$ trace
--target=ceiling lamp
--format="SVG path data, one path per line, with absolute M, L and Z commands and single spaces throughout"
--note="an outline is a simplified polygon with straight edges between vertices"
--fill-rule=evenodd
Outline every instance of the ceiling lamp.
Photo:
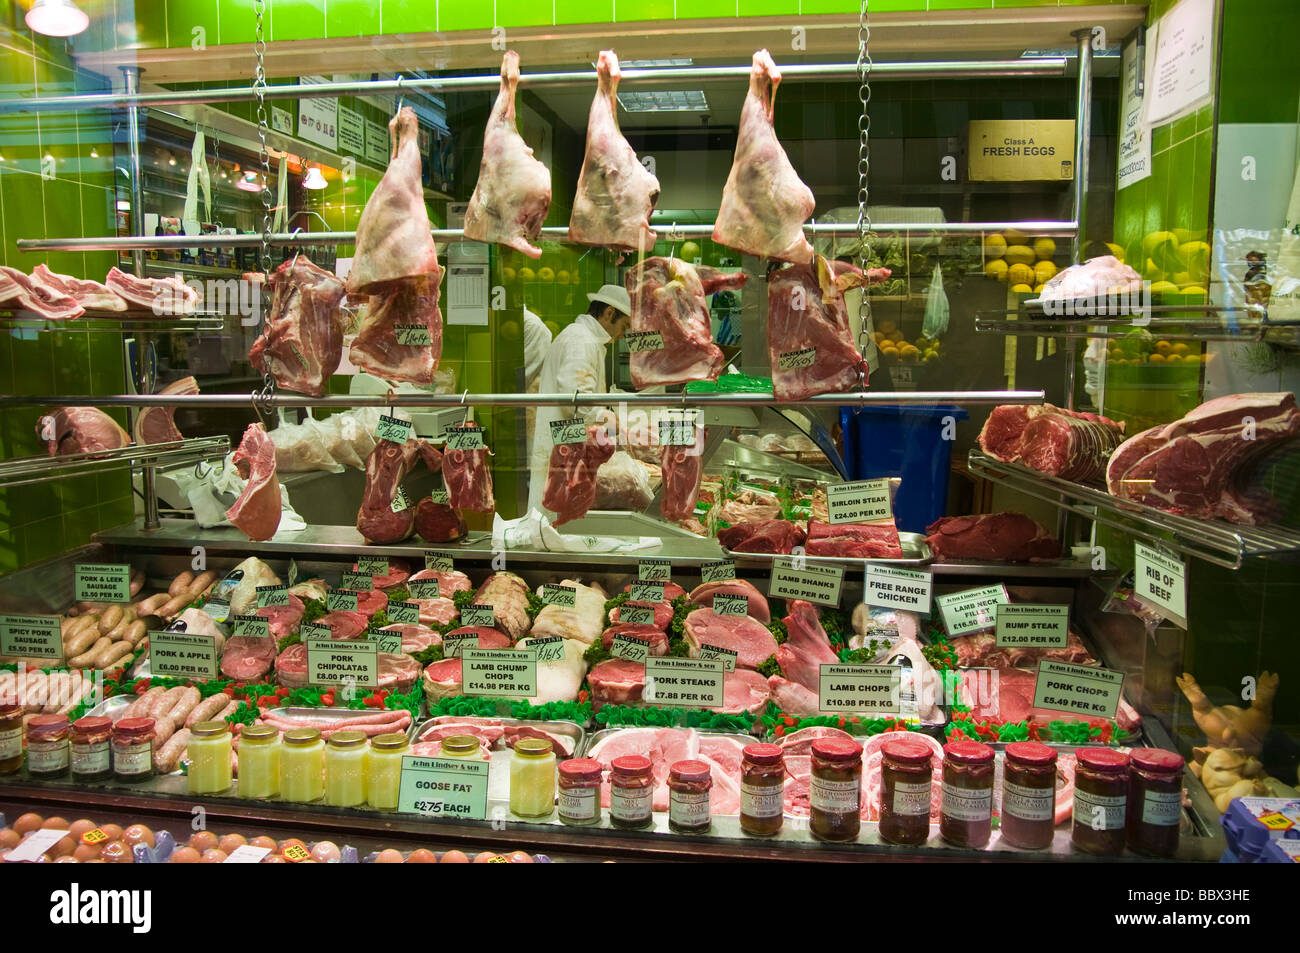
M 27 26 L 34 31 L 47 36 L 64 37 L 77 35 L 87 29 L 89 22 L 88 16 L 78 8 L 73 0 L 36 0 L 24 18 Z
M 328 183 L 319 167 L 309 167 L 303 182 L 304 189 L 317 190 L 325 189 L 328 185 Z
M 236 183 L 236 187 L 241 190 L 251 192 L 259 192 L 262 190 L 261 185 L 258 179 L 258 172 L 249 170 L 244 173 L 242 178 Z

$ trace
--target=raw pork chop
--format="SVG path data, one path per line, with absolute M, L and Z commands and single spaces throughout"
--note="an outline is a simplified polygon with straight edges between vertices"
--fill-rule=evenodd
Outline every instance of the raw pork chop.
M 343 283 L 333 275 L 315 265 L 303 254 L 282 263 L 270 276 L 269 286 L 271 293 L 270 312 L 261 335 L 256 339 L 249 353 L 250 364 L 260 372 L 269 372 L 279 387 L 317 397 L 324 396 L 330 378 L 337 369 L 342 357 L 343 334 L 347 320 L 340 306 L 345 293 Z
M 1018 669 L 1001 669 L 996 671 L 996 683 L 991 682 L 982 669 L 969 669 L 962 672 L 962 702 L 972 708 L 972 716 L 983 718 L 995 718 L 1014 723 L 1028 719 L 1041 723 L 1057 720 L 1071 721 L 1086 720 L 1101 724 L 1104 720 L 1048 709 L 1033 708 L 1037 676 L 1037 671 Z M 1115 721 L 1118 726 L 1126 731 L 1133 731 L 1140 727 L 1142 716 L 1121 696 Z
M 1043 527 L 1027 515 L 1013 512 L 939 518 L 928 526 L 926 540 L 936 560 L 973 559 L 987 561 L 1023 562 L 1059 558 L 1061 551 L 1060 542 Z
M 663 349 L 634 351 L 630 356 L 630 367 L 634 389 L 717 378 L 724 364 L 722 351 L 713 340 L 709 307 L 705 296 L 723 290 L 743 287 L 748 277 L 743 271 L 729 274 L 713 268 L 693 265 L 675 258 L 651 257 L 628 270 L 623 280 L 632 302 L 631 332 L 659 332 L 663 342 Z
M 897 528 L 893 521 L 870 523 L 830 524 L 815 520 L 809 520 L 806 547 L 807 555 L 882 559 L 901 558 L 903 554 Z
M 271 540 L 277 530 L 281 515 L 281 489 L 276 475 L 274 446 L 262 423 L 249 424 L 233 459 L 234 465 L 247 482 L 242 493 L 233 506 L 226 511 L 227 518 L 253 541 Z
M 500 90 L 486 127 L 479 176 L 465 215 L 464 234 L 467 239 L 496 243 L 513 248 L 535 259 L 541 257 L 541 249 L 535 246 L 551 202 L 550 173 L 520 136 L 516 125 L 515 96 L 520 73 L 518 53 L 507 51 L 502 60 Z
M 112 267 L 106 277 L 105 285 L 135 309 L 148 310 L 158 315 L 173 315 L 193 313 L 201 299 L 200 292 L 176 276 L 157 278 L 138 278 L 120 271 L 117 267 Z
M 737 668 L 734 672 L 726 673 L 724 677 L 724 697 L 723 706 L 716 710 L 724 714 L 739 714 L 743 712 L 753 715 L 761 713 L 766 707 L 771 695 L 767 679 L 753 669 Z
M 623 705 L 640 705 L 645 685 L 645 667 L 643 663 L 620 658 L 611 658 L 599 663 L 590 670 L 588 676 L 594 712 L 606 704 Z
M 83 308 L 88 310 L 121 312 L 127 309 L 127 302 L 101 282 L 86 279 L 82 279 L 53 272 L 43 263 L 36 266 L 30 277 L 32 284 L 42 286 L 50 292 L 70 296 Z
M 464 537 L 468 530 L 464 519 L 460 512 L 447 504 L 435 503 L 430 495 L 421 499 L 417 505 L 415 517 L 415 531 L 424 540 L 430 542 L 449 542 Z
M 137 416 L 133 430 L 135 442 L 139 444 L 152 444 L 176 441 L 184 439 L 174 422 L 175 406 L 157 406 L 146 408 Z M 191 395 L 200 393 L 195 377 L 187 376 L 165 386 L 159 395 L 173 395 L 178 394 Z
M 436 449 L 422 439 L 408 439 L 404 445 L 386 439 L 378 441 L 366 464 L 366 482 L 356 524 L 358 530 L 368 542 L 382 544 L 400 542 L 411 535 L 416 513 L 409 505 L 397 511 L 393 509 L 402 480 L 414 465 L 417 459 L 423 459 L 428 469 L 435 472 L 441 467 L 441 457 Z
M 657 237 L 648 222 L 661 190 L 657 178 L 643 166 L 618 127 L 616 92 L 620 75 L 618 59 L 614 52 L 606 50 L 598 54 L 598 89 L 590 111 L 585 153 L 571 215 L 568 234 L 569 240 L 579 244 L 617 248 L 634 251 L 650 251 Z
M 775 397 L 779 400 L 796 400 L 819 394 L 852 391 L 860 385 L 860 373 L 865 373 L 867 363 L 853 342 L 843 293 L 852 287 L 883 282 L 891 274 L 887 268 L 872 269 L 865 275 L 855 266 L 842 262 L 830 262 L 818 254 L 812 263 L 788 266 L 773 273 L 768 280 L 768 350 Z
M 66 320 L 80 317 L 86 309 L 71 295 L 48 284 L 36 281 L 17 269 L 0 265 L 0 307 L 29 310 L 42 317 L 52 320 Z
M 274 663 L 276 681 L 281 685 L 290 688 L 305 687 L 307 683 L 307 646 L 305 642 L 300 642 L 289 646 L 275 658 Z
M 752 617 L 719 615 L 710 607 L 694 609 L 687 615 L 684 624 L 684 635 L 691 657 L 698 657 L 703 646 L 713 646 L 737 651 L 736 666 L 751 669 L 756 668 L 774 654 L 778 648 L 775 638 L 766 626 Z
M 38 419 L 36 430 L 41 439 L 46 441 L 49 456 L 99 452 L 118 449 L 131 444 L 130 435 L 105 412 L 93 407 L 64 407 Z
M 443 455 L 443 475 L 448 494 L 450 506 L 458 510 L 467 510 L 475 512 L 493 512 L 495 504 L 491 474 L 487 464 L 489 451 L 485 448 L 473 450 L 445 449 Z M 478 427 L 472 423 L 465 426 Z
M 714 596 L 720 593 L 745 596 L 749 601 L 748 615 L 766 626 L 771 620 L 770 608 L 765 596 L 752 584 L 742 578 L 703 583 L 692 590 L 687 599 L 694 605 L 711 607 Z
M 791 600 L 788 605 L 789 613 L 784 620 L 789 637 L 786 642 L 777 647 L 775 654 L 778 665 L 786 678 L 802 686 L 815 694 L 819 692 L 820 665 L 837 663 L 838 659 L 812 605 L 804 600 Z
M 556 444 L 552 450 L 547 478 L 541 505 L 557 514 L 553 523 L 557 526 L 585 515 L 595 500 L 596 478 L 598 468 L 614 454 L 615 444 L 602 426 L 587 426 L 587 440 L 582 444 Z
M 766 48 L 754 52 L 748 93 L 742 109 L 734 160 L 725 188 L 712 235 L 714 241 L 749 254 L 799 263 L 811 262 L 814 252 L 801 227 L 814 210 L 815 200 L 810 188 L 797 176 L 773 128 L 774 96 L 782 76 Z
M 373 375 L 389 381 L 405 381 L 419 385 L 432 384 L 442 349 L 442 317 L 438 303 L 440 271 L 434 273 L 372 286 L 368 307 L 360 329 L 349 349 L 349 361 Z M 402 343 L 412 335 L 426 334 L 430 343 Z
M 661 452 L 662 494 L 660 504 L 661 516 L 670 522 L 694 517 L 700 484 L 706 432 L 705 426 L 695 426 L 695 442 L 692 446 L 678 445 L 664 445 Z

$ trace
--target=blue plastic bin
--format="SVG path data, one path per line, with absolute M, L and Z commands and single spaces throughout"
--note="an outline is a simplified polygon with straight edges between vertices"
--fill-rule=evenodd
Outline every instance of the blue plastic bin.
M 900 405 L 876 405 L 865 407 L 841 407 L 840 418 L 844 447 L 844 461 L 852 480 L 898 476 L 901 482 L 894 504 L 896 524 L 900 531 L 923 533 L 928 525 L 945 514 L 953 441 L 943 439 L 945 419 L 964 420 L 970 415 L 964 408 L 951 405 L 918 406 Z

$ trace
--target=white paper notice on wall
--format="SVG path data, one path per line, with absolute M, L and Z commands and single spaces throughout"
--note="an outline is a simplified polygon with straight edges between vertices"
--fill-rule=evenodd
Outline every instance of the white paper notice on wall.
M 1123 48 L 1122 61 L 1121 130 L 1118 155 L 1116 189 L 1122 189 L 1143 180 L 1151 175 L 1151 128 L 1142 121 L 1143 96 L 1139 86 L 1143 65 L 1142 48 L 1135 39 Z
M 310 98 L 299 100 L 298 113 L 298 137 L 332 149 L 337 147 L 338 102 L 337 98 Z M 329 77 L 317 75 L 304 75 L 299 78 L 302 85 L 330 83 Z
M 1143 119 L 1148 126 L 1164 124 L 1190 112 L 1211 101 L 1213 89 L 1215 0 L 1181 0 L 1178 4 L 1148 30 Z

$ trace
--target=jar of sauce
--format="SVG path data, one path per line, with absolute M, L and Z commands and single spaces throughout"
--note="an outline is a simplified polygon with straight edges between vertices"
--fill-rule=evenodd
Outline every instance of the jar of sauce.
M 367 800 L 371 808 L 386 811 L 396 810 L 399 798 L 402 757 L 409 753 L 409 742 L 405 732 L 391 732 L 375 736 L 370 743 L 369 773 L 367 780 Z
M 1110 748 L 1078 748 L 1071 839 L 1077 849 L 1094 854 L 1120 854 L 1124 846 L 1130 759 L 1127 755 Z
M 652 764 L 648 758 L 638 755 L 629 755 L 616 758 L 611 762 L 610 784 L 611 788 L 610 822 L 613 827 L 628 830 L 649 828 L 653 821 L 653 789 Z
M 329 739 L 325 753 L 325 804 L 337 807 L 354 807 L 366 804 L 366 770 L 368 750 L 367 737 L 363 731 L 344 730 L 333 733 Z
M 1176 752 L 1153 748 L 1137 748 L 1130 751 L 1131 767 L 1127 807 L 1126 838 L 1128 847 L 1140 853 L 1171 858 L 1177 851 L 1182 810 L 1182 779 L 1185 764 Z
M 813 741 L 811 749 L 810 804 L 809 830 L 816 839 L 837 842 L 856 840 L 860 832 L 862 749 L 857 743 L 843 739 L 823 738 Z
M 311 803 L 324 797 L 324 746 L 319 730 L 312 728 L 297 728 L 282 732 L 281 741 L 279 790 L 281 800 L 297 803 Z
M 442 739 L 440 750 L 440 757 L 476 760 L 485 760 L 479 739 L 470 735 L 454 735 Z
M 577 826 L 587 826 L 599 824 L 601 817 L 601 801 L 600 792 L 602 773 L 601 763 L 594 759 L 568 759 L 558 766 L 558 813 L 561 823 Z
M 110 740 L 112 729 L 112 719 L 102 717 L 83 717 L 72 723 L 71 748 L 71 772 L 74 780 L 85 782 L 107 780 L 112 774 Z
M 932 786 L 932 748 L 923 742 L 904 736 L 884 742 L 881 748 L 881 796 L 879 832 L 881 839 L 888 843 L 903 845 L 923 844 L 928 839 Z
M 550 739 L 520 738 L 515 744 L 511 758 L 509 780 L 509 803 L 511 812 L 520 817 L 538 818 L 550 816 L 554 810 L 556 786 L 556 759 Z
M 267 799 L 275 796 L 279 793 L 280 731 L 272 725 L 247 725 L 241 732 L 238 753 L 238 792 L 240 797 L 252 799 Z
M 23 758 L 23 729 L 22 720 L 24 708 L 10 701 L 0 701 L 0 774 L 13 773 L 21 767 Z
M 1043 849 L 1051 845 L 1055 829 L 1055 805 L 1057 754 L 1054 749 L 1037 742 L 1015 742 L 1006 745 L 1000 821 L 1001 841 L 1020 848 Z
M 758 836 L 769 836 L 780 832 L 783 823 L 785 770 L 782 750 L 778 745 L 761 743 L 744 746 L 741 766 L 741 798 L 740 827 L 745 833 Z
M 190 736 L 187 746 L 187 754 L 190 760 L 188 771 L 188 786 L 190 794 L 215 794 L 229 791 L 233 780 L 231 759 L 232 742 L 229 724 L 223 720 L 196 722 L 190 729 Z
M 70 743 L 71 727 L 67 715 L 51 714 L 34 715 L 27 723 L 27 769 L 29 777 L 47 779 L 60 778 L 68 773 L 70 765 Z
M 940 834 L 943 839 L 954 846 L 972 848 L 985 847 L 991 836 L 992 800 L 994 780 L 994 752 L 988 745 L 975 741 L 955 741 L 945 745 L 941 790 Z
M 711 825 L 710 790 L 712 786 L 711 771 L 707 763 L 696 760 L 683 760 L 671 764 L 668 781 L 669 793 L 669 829 L 678 833 L 697 834 L 707 832 Z
M 120 718 L 113 726 L 110 743 L 111 747 L 113 774 L 116 780 L 131 783 L 151 779 L 155 773 L 153 762 L 153 745 L 155 722 L 153 718 L 142 717 L 138 718 Z

